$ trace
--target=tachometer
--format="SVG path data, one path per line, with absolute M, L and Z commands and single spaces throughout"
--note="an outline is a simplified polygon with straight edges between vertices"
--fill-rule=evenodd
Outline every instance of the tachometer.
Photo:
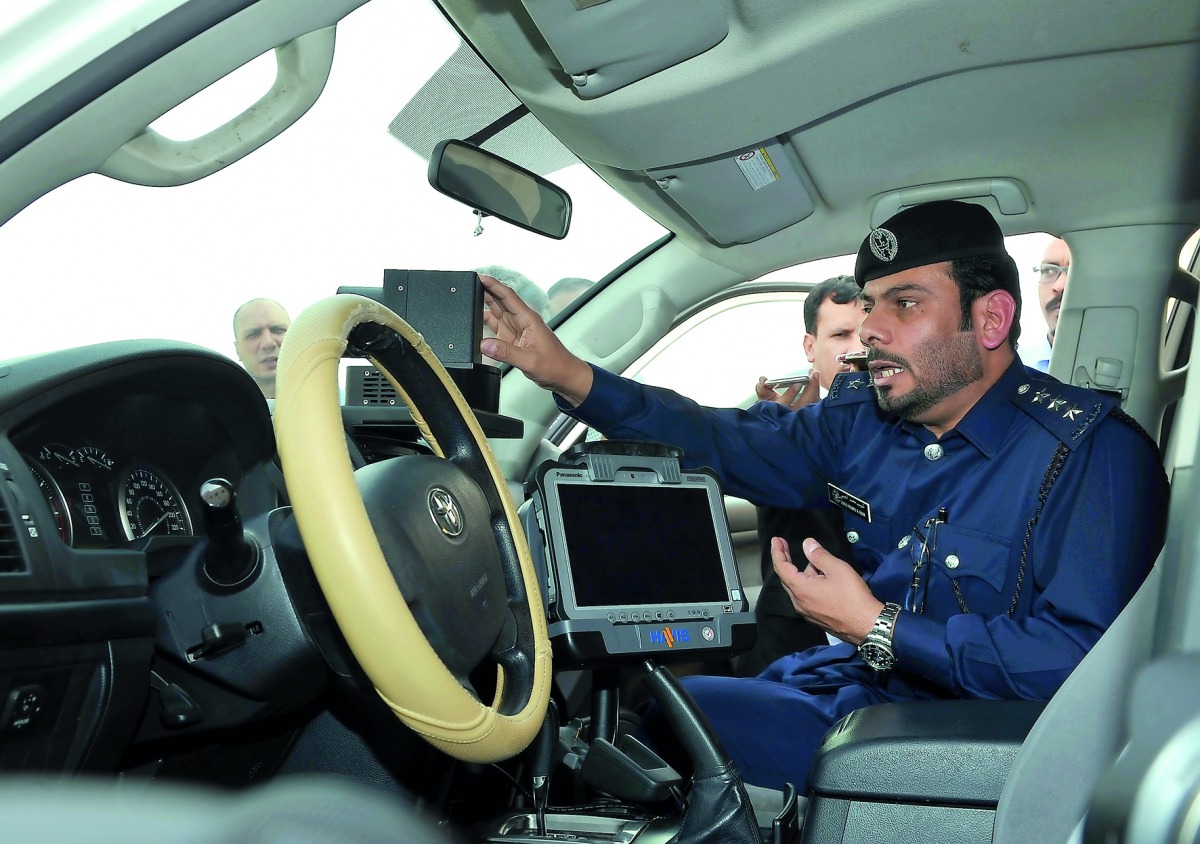
M 64 496 L 60 488 L 46 471 L 32 459 L 26 459 L 26 463 L 50 508 L 57 529 L 63 541 L 68 545 L 72 544 L 73 530 L 70 512 Z
M 124 473 L 119 486 L 119 508 L 121 519 L 127 538 L 132 540 L 151 535 L 189 535 L 193 532 L 190 515 L 177 488 L 167 479 L 147 468 L 135 468 Z

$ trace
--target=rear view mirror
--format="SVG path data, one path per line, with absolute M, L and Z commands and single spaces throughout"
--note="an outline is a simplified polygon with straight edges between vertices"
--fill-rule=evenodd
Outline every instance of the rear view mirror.
M 444 140 L 435 147 L 429 161 L 428 180 L 434 189 L 486 215 L 494 216 L 526 229 L 557 239 L 564 239 L 569 229 L 572 202 L 566 192 L 547 180 L 506 160 L 465 142 L 457 140 Z

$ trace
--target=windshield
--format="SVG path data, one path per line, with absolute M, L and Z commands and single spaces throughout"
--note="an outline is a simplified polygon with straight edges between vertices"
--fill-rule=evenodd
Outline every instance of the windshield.
M 275 140 L 214 175 L 181 187 L 157 188 L 127 184 L 98 175 L 85 176 L 46 195 L 0 228 L 0 269 L 5 313 L 28 315 L 8 322 L 0 337 L 0 359 L 113 339 L 162 338 L 190 341 L 234 357 L 233 315 L 240 305 L 259 296 L 277 301 L 292 316 L 343 286 L 379 286 L 387 268 L 465 270 L 496 266 L 517 271 L 544 291 L 566 277 L 595 281 L 665 233 L 563 149 L 499 137 L 483 145 L 511 158 L 516 147 L 528 158 L 517 162 L 551 179 L 570 193 L 575 207 L 569 236 L 559 242 L 494 219 L 484 217 L 480 234 L 472 210 L 436 192 L 428 185 L 424 145 L 433 146 L 436 131 L 458 132 L 462 138 L 511 110 L 516 101 L 500 84 L 444 86 L 423 95 L 445 119 L 435 123 L 420 101 L 408 104 L 441 67 L 478 74 L 482 67 L 432 5 L 421 3 L 370 3 L 351 14 L 338 27 L 333 71 L 321 97 L 307 114 Z M 158 132 L 176 139 L 196 137 L 236 115 L 271 86 L 276 66 L 270 53 L 225 78 L 153 125 Z

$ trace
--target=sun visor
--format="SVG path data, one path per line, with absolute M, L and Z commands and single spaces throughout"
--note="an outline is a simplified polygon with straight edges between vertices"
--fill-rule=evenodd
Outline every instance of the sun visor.
M 723 245 L 751 242 L 781 230 L 808 217 L 814 210 L 814 202 L 802 178 L 797 162 L 780 141 L 773 139 L 759 145 L 732 152 L 720 157 L 671 167 L 644 171 L 657 185 L 664 195 L 697 223 L 716 244 Z
M 702 53 L 721 42 L 729 32 L 724 3 L 719 0 L 535 0 L 521 0 L 581 98 L 592 99 L 642 79 Z

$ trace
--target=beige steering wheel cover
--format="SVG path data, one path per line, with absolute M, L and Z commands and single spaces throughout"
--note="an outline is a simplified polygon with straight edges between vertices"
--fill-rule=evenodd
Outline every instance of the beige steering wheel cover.
M 286 334 L 278 365 L 274 420 L 279 452 L 298 526 L 319 583 L 345 639 L 380 695 L 402 721 L 448 754 L 464 761 L 489 762 L 512 757 L 529 744 L 544 718 L 551 686 L 551 652 L 539 598 L 540 592 L 528 546 L 504 478 L 479 424 L 453 381 L 418 332 L 381 304 L 359 295 L 338 295 L 315 303 L 298 316 Z M 385 325 L 406 338 L 437 373 L 483 454 L 517 547 L 535 638 L 532 695 L 523 710 L 511 716 L 496 711 L 503 687 L 502 676 L 492 706 L 484 705 L 452 676 L 420 630 L 396 584 L 375 535 L 355 481 L 343 429 L 338 396 L 338 369 L 351 329 L 368 321 Z M 381 367 L 407 405 L 423 436 L 439 456 L 443 455 L 410 395 Z

